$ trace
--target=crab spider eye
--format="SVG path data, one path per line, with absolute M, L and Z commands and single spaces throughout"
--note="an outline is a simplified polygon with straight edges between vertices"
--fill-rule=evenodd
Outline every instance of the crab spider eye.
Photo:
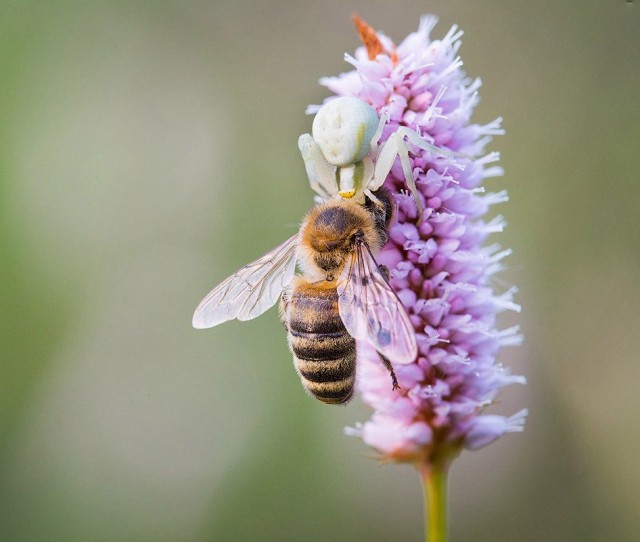
M 361 160 L 371 151 L 370 144 L 379 122 L 378 116 L 374 108 L 363 101 L 353 97 L 341 97 L 333 100 L 324 105 L 317 113 L 313 122 L 312 130 L 313 138 L 320 148 L 327 161 L 334 166 L 341 167 L 353 164 Z

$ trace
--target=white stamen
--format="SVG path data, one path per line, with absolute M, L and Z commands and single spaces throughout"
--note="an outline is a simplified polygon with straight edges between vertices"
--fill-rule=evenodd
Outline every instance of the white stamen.
M 489 262 L 494 263 L 498 262 L 499 261 L 512 254 L 513 251 L 510 249 L 506 249 L 492 255 L 489 259 Z
M 345 53 L 343 59 L 344 57 L 344 61 L 352 65 L 357 68 L 359 63 L 358 62 L 356 58 L 355 58 L 351 55 L 347 53 Z
M 504 310 L 511 310 L 520 314 L 521 306 L 513 301 L 513 297 L 517 291 L 517 287 L 512 287 L 501 295 L 494 298 L 494 305 L 503 309 Z
M 521 345 L 523 341 L 523 337 L 520 333 L 520 326 L 512 326 L 512 327 L 501 330 L 492 335 L 499 339 L 501 345 L 506 346 L 514 346 Z
M 435 97 L 434 97 L 425 114 L 422 124 L 425 125 L 429 122 L 436 113 L 436 108 L 438 103 L 444 94 L 447 88 L 446 86 L 441 86 Z M 439 118 L 442 118 L 441 114 Z
M 488 168 L 484 169 L 482 173 L 482 177 L 486 179 L 487 178 L 499 177 L 504 175 L 504 169 L 500 166 L 495 166 Z
M 484 197 L 484 201 L 489 205 L 493 205 L 505 202 L 509 200 L 508 194 L 506 190 L 501 190 L 503 191 L 493 193 L 489 193 Z
M 463 66 L 463 63 L 460 57 L 456 57 L 447 67 L 434 78 L 432 82 L 437 85 L 442 79 L 444 79 L 457 70 Z
M 503 231 L 506 224 L 504 218 L 500 215 L 498 215 L 489 222 L 483 226 L 483 231 L 491 233 L 499 233 Z
M 451 43 L 457 42 L 464 35 L 464 31 L 460 30 L 455 23 L 449 30 L 443 39 L 443 41 L 447 41 Z
M 524 409 L 509 417 L 506 421 L 506 425 L 505 432 L 520 432 L 524 431 L 524 426 L 526 419 L 528 415 L 528 409 Z
M 494 151 L 489 153 L 484 156 L 477 159 L 476 163 L 480 165 L 485 165 L 491 163 L 496 162 L 500 160 L 500 153 L 496 151 Z
M 505 130 L 500 126 L 503 120 L 501 116 L 484 125 L 478 127 L 480 135 L 505 135 Z

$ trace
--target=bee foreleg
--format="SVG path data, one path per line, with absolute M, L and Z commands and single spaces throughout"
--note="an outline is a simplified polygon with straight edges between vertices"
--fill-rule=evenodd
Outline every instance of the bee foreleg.
M 364 194 L 375 204 L 380 208 L 384 208 L 384 204 L 375 195 L 367 188 L 364 189 Z
M 401 389 L 398 383 L 397 378 L 394 371 L 392 366 L 389 360 L 379 352 L 378 353 L 380 359 L 389 372 L 391 377 L 392 381 L 393 390 Z
M 384 128 L 389 119 L 390 115 L 389 111 L 387 109 L 380 117 L 379 123 L 373 136 L 370 143 L 371 147 L 371 151 L 377 156 L 379 148 L 379 142 Z

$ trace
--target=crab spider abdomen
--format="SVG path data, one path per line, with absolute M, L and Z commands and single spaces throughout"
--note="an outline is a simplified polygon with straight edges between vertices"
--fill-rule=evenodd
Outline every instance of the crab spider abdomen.
M 352 97 L 339 97 L 323 105 L 314 118 L 312 130 L 313 138 L 320 148 L 328 163 L 338 167 L 348 166 L 360 161 L 371 151 L 371 142 L 379 123 L 379 118 L 374 108 L 360 99 Z

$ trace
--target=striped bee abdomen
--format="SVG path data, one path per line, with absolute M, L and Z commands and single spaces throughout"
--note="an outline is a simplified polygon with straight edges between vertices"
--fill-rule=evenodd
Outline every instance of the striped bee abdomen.
M 283 318 L 288 331 L 289 345 L 294 357 L 294 364 L 304 386 L 309 392 L 325 403 L 345 403 L 352 397 L 355 381 L 356 350 L 355 341 L 348 333 L 340 317 L 338 309 L 338 295 L 333 283 L 323 282 L 311 284 L 298 277 L 291 290 L 283 298 Z

